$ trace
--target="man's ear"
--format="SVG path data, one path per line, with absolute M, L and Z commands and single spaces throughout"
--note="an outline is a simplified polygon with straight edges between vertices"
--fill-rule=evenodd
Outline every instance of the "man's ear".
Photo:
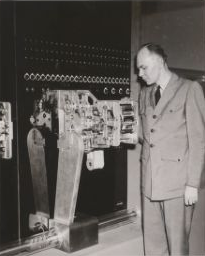
M 160 56 L 156 55 L 156 59 L 155 60 L 157 64 L 161 67 L 164 67 L 164 63 L 165 65 L 163 58 Z

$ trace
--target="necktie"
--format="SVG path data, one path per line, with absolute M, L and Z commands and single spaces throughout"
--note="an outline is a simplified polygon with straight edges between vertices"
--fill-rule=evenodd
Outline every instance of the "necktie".
M 156 106 L 158 102 L 161 97 L 160 86 L 158 85 L 156 90 L 155 93 L 155 104 Z

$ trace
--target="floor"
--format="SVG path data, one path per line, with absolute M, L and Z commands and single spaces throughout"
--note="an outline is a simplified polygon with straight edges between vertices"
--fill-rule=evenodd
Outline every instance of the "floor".
M 132 223 L 117 227 L 108 231 L 104 231 L 99 233 L 99 242 L 98 244 L 69 254 L 69 255 L 73 256 L 129 256 L 133 255 L 138 256 L 144 256 L 143 251 L 142 234 L 140 226 L 140 223 L 136 222 L 137 223 Z M 66 253 L 56 249 L 49 249 L 35 254 L 35 256 L 63 256 L 68 255 L 68 253 Z
M 32 255 L 37 256 L 95 256 L 144 256 L 143 249 L 143 245 L 141 225 L 140 226 L 141 221 L 140 217 L 137 217 L 134 222 L 127 224 L 121 224 L 117 227 L 99 232 L 99 242 L 97 245 L 91 246 L 87 248 L 70 253 L 66 253 L 57 249 L 49 249 L 36 253 L 33 252 Z M 190 256 L 205 256 L 205 218 L 204 220 L 205 212 L 205 188 L 199 193 L 199 203 L 196 207 L 192 225 L 192 230 L 190 240 Z
M 135 223 L 126 224 L 110 230 L 108 231 L 104 231 L 99 233 L 99 242 L 97 245 L 71 253 L 66 253 L 56 249 L 49 249 L 35 254 L 35 256 L 64 256 L 68 255 L 73 256 L 135 256 L 143 256 L 143 248 L 142 233 L 140 223 L 141 221 L 139 217 L 138 217 Z M 205 256 L 205 199 L 205 188 L 202 188 L 199 194 L 199 201 L 196 206 L 192 226 L 192 230 L 190 238 L 190 256 Z

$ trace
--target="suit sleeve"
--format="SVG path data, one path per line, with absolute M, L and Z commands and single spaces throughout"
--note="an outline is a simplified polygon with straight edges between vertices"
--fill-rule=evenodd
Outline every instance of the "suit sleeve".
M 191 84 L 187 94 L 186 107 L 186 116 L 187 132 L 189 147 L 189 153 L 187 182 L 186 186 L 187 185 L 199 188 L 200 182 L 201 174 L 204 168 L 205 154 L 205 101 L 203 91 L 200 85 L 196 82 Z

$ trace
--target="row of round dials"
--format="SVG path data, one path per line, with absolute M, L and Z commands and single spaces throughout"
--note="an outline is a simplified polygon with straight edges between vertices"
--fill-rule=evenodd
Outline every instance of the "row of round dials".
M 104 84 L 129 85 L 130 83 L 130 79 L 126 77 L 120 77 L 100 76 L 96 76 L 78 75 L 74 75 L 54 74 L 47 74 L 41 73 L 43 74 L 35 73 L 25 73 L 24 75 L 24 79 L 27 81 L 39 81 L 58 82 L 65 82 L 78 83 L 97 84 Z
M 115 96 L 113 95 L 117 96 L 119 95 L 123 96 L 124 95 L 129 96 L 130 94 L 130 88 L 121 88 L 123 87 L 117 88 L 113 87 L 107 88 L 109 87 L 104 87 L 103 90 L 103 94 L 107 96 L 111 95 Z M 29 87 L 31 86 L 27 87 L 26 88 L 26 92 L 30 92 L 34 93 L 35 92 L 35 88 L 33 87 Z

